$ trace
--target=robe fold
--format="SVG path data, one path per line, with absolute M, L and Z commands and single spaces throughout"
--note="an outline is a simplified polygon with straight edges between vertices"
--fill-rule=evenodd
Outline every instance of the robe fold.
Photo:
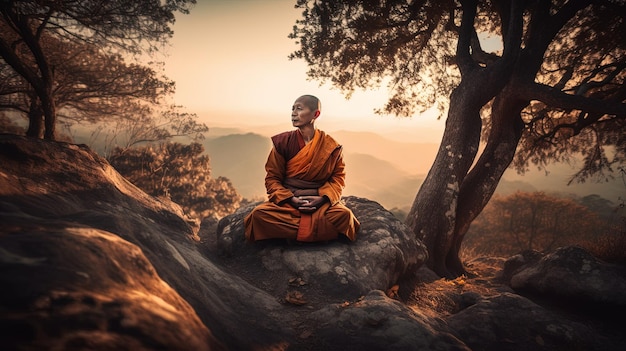
M 342 147 L 331 137 L 322 131 L 316 130 L 313 139 L 306 145 L 298 129 L 272 136 L 273 147 L 267 159 L 265 184 L 269 200 L 254 208 L 244 219 L 246 239 L 251 241 L 275 238 L 284 238 L 307 242 L 333 240 L 342 234 L 354 241 L 360 224 L 351 211 L 340 202 L 343 189 L 345 185 L 345 164 L 343 160 Z M 313 213 L 302 213 L 287 202 L 292 196 L 317 195 L 325 197 L 329 200 Z

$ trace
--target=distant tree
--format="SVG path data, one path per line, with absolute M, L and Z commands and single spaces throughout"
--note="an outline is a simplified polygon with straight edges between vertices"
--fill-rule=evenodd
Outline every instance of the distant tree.
M 624 78 L 626 74 L 626 4 L 622 1 L 574 0 L 570 1 L 544 0 L 480 1 L 476 0 L 408 1 L 402 0 L 364 1 L 298 0 L 297 7 L 303 9 L 303 18 L 297 21 L 291 36 L 299 42 L 301 48 L 290 57 L 304 59 L 309 65 L 309 78 L 330 81 L 349 96 L 357 88 L 369 88 L 386 82 L 391 92 L 388 102 L 379 112 L 407 116 L 435 105 L 442 111 L 447 108 L 446 126 L 438 154 L 408 213 L 406 223 L 429 249 L 427 265 L 441 276 L 454 277 L 466 273 L 458 253 L 470 224 L 482 210 L 492 196 L 503 173 L 514 160 L 519 145 L 520 151 L 514 164 L 522 171 L 531 162 L 544 165 L 549 160 L 562 161 L 581 153 L 585 158 L 584 169 L 579 173 L 582 178 L 623 161 L 626 155 L 626 112 Z M 489 48 L 484 44 L 487 37 L 497 38 L 504 49 Z M 613 150 L 613 158 L 606 157 L 605 149 Z M 486 146 L 478 156 L 480 141 Z
M 195 218 L 200 219 L 212 215 L 222 217 L 235 211 L 242 199 L 228 179 L 223 177 L 211 178 L 210 160 L 208 156 L 203 154 L 205 148 L 197 142 L 187 145 L 171 142 L 125 149 L 116 148 L 109 157 L 109 163 L 123 176 L 150 195 L 167 197 L 182 207 L 186 213 Z
M 582 205 L 599 214 L 603 218 L 607 220 L 612 220 L 617 214 L 618 216 L 619 205 L 615 203 L 596 194 L 593 194 L 584 196 L 577 201 Z
M 485 254 L 510 255 L 518 253 L 524 250 L 533 250 L 548 252 L 560 246 L 566 245 L 581 244 L 590 238 L 605 236 L 608 228 L 598 214 L 590 210 L 572 199 L 549 196 L 542 192 L 532 193 L 518 192 L 508 196 L 494 196 L 484 210 L 477 218 L 470 228 L 463 246 L 472 248 L 474 252 Z
M 143 111 L 152 112 L 153 106 L 157 106 L 165 96 L 174 92 L 174 83 L 156 73 L 153 68 L 135 64 L 127 64 L 120 54 L 105 54 L 96 46 L 82 42 L 72 42 L 45 35 L 41 41 L 42 47 L 48 55 L 50 63 L 55 69 L 55 83 L 52 93 L 56 107 L 58 120 L 68 125 L 76 123 L 93 123 L 104 120 L 110 123 L 115 120 L 132 118 Z M 5 64 L 0 66 L 0 75 L 7 77 L 8 84 L 4 88 L 0 88 L 0 109 L 19 112 L 29 119 L 28 135 L 39 137 L 43 135 L 43 113 L 39 105 L 37 96 L 32 88 L 24 78 L 16 74 L 12 67 Z
M 173 105 L 161 110 L 155 110 L 151 107 L 137 108 L 133 110 L 131 115 L 124 118 L 118 118 L 111 122 L 98 124 L 88 144 L 93 147 L 100 145 L 99 153 L 108 157 L 115 148 L 115 154 L 122 154 L 133 147 L 144 144 L 169 142 L 179 137 L 185 137 L 195 142 L 204 139 L 204 133 L 209 130 L 207 126 L 197 121 L 197 115 L 184 112 L 180 106 Z
M 15 1 L 7 0 L 0 3 L 0 56 L 30 87 L 32 108 L 28 111 L 44 115 L 44 138 L 54 139 L 57 114 L 57 102 L 54 95 L 60 74 L 52 61 L 53 56 L 46 45 L 46 41 L 66 42 L 104 50 L 114 57 L 114 54 L 137 54 L 155 51 L 174 34 L 170 26 L 175 22 L 174 12 L 187 13 L 196 0 L 143 0 L 130 2 L 118 0 L 109 1 L 37 0 L 25 0 Z M 29 128 L 30 135 L 35 136 L 36 128 Z

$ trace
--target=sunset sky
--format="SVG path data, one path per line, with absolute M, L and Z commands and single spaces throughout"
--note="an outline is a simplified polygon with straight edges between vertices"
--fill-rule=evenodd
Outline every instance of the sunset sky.
M 340 130 L 375 132 L 393 140 L 423 143 L 440 143 L 446 117 L 437 120 L 435 114 L 415 116 L 411 118 L 398 118 L 394 116 L 381 116 L 373 113 L 373 109 L 384 106 L 387 96 L 386 86 L 377 91 L 357 92 L 347 101 L 342 94 L 328 85 L 319 86 L 319 82 L 306 80 L 307 65 L 302 61 L 290 61 L 287 56 L 297 49 L 296 43 L 288 37 L 296 21 L 302 14 L 294 8 L 295 0 L 199 0 L 190 14 L 177 16 L 174 37 L 166 53 L 166 75 L 178 84 L 174 103 L 184 106 L 188 112 L 196 113 L 210 128 L 223 127 L 247 128 L 246 132 L 258 131 L 258 126 L 268 127 L 277 133 L 291 128 L 290 115 L 291 106 L 296 97 L 303 94 L 315 94 L 322 100 L 323 112 L 317 123 L 319 128 L 330 132 Z M 606 185 L 589 182 L 571 186 L 572 191 L 580 187 L 589 188 L 589 192 L 598 192 Z M 555 172 L 550 172 L 550 179 L 563 185 L 576 169 L 572 168 L 559 175 L 559 180 L 554 179 Z M 506 173 L 514 180 L 523 179 L 510 170 Z M 544 182 L 539 188 L 549 187 L 548 182 Z
M 166 63 L 166 75 L 177 83 L 176 103 L 199 115 L 208 126 L 249 125 L 284 125 L 284 129 L 290 128 L 290 110 L 294 99 L 303 94 L 317 95 L 322 101 L 323 111 L 317 126 L 326 130 L 348 129 L 384 132 L 397 131 L 398 139 L 412 134 L 412 142 L 440 142 L 444 123 L 433 114 L 403 118 L 375 115 L 373 110 L 384 105 L 388 93 L 384 87 L 377 91 L 358 91 L 348 100 L 337 90 L 328 85 L 320 86 L 320 82 L 307 80 L 307 66 L 303 60 L 290 61 L 287 56 L 297 48 L 295 41 L 287 38 L 301 11 L 294 8 L 295 0 L 199 0 L 189 15 L 179 15 L 174 27 L 175 35 L 167 52 Z

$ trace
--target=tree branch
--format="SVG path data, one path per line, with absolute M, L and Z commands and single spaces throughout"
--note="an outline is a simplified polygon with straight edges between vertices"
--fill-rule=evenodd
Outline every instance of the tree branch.
M 459 35 L 456 52 L 457 60 L 457 64 L 462 75 L 465 75 L 478 67 L 471 57 L 471 40 L 474 29 L 474 21 L 477 11 L 477 0 L 466 0 L 461 2 L 462 8 L 462 17 L 461 24 L 459 28 Z
M 563 92 L 550 86 L 534 82 L 532 83 L 520 83 L 517 87 L 519 96 L 528 100 L 535 100 L 540 101 L 551 107 L 569 110 L 579 110 L 591 113 L 595 113 L 617 115 L 622 117 L 626 116 L 626 104 L 613 100 L 608 100 L 569 94 Z

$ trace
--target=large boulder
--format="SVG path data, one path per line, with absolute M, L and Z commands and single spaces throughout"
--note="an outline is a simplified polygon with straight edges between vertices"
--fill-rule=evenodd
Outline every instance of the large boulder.
M 605 335 L 598 333 L 588 323 L 570 319 L 543 307 L 522 296 L 506 292 L 497 295 L 481 297 L 468 307 L 446 318 L 447 325 L 457 337 L 473 350 L 519 351 L 524 350 L 546 351 L 559 350 L 592 350 L 603 351 L 612 350 L 616 351 L 620 348 Z
M 543 255 L 536 253 L 524 253 L 509 259 L 505 264 L 506 270 L 503 275 L 508 278 L 511 287 L 517 291 L 532 296 L 538 296 L 563 304 L 570 304 L 589 311 L 600 311 L 604 313 L 622 313 L 626 311 L 626 267 L 601 261 L 582 248 L 575 246 L 560 247 L 549 254 Z
M 357 235 L 357 240 L 353 242 L 342 236 L 338 240 L 321 243 L 308 243 L 288 242 L 283 239 L 249 242 L 245 240 L 243 220 L 256 204 L 252 204 L 241 208 L 235 213 L 224 218 L 218 223 L 216 233 L 201 233 L 200 235 L 216 235 L 216 249 L 224 265 L 254 285 L 274 295 L 296 301 L 292 295 L 296 294 L 302 302 L 313 303 L 330 303 L 354 300 L 373 290 L 387 290 L 404 278 L 411 275 L 423 264 L 427 257 L 427 251 L 424 245 L 416 239 L 408 227 L 377 203 L 363 198 L 349 196 L 342 199 L 345 205 L 352 210 L 361 223 L 361 227 Z
M 471 351 L 463 342 L 454 336 L 445 322 L 438 318 L 430 317 L 398 301 L 388 298 L 384 292 L 375 290 L 355 302 L 329 305 L 308 315 L 306 319 L 307 323 L 320 326 L 310 344 L 314 349 L 325 350 L 420 350 L 443 351 Z
M 215 338 L 201 321 L 192 307 L 173 289 L 158 276 L 154 268 L 138 247 L 109 232 L 63 221 L 52 221 L 14 211 L 2 213 L 3 225 L 9 226 L 0 237 L 0 339 L 3 350 L 181 350 L 215 350 L 226 349 Z
M 180 343 L 180 349 L 251 349 L 292 348 L 310 341 L 300 338 L 299 322 L 314 308 L 313 303 L 295 307 L 257 282 L 233 269 L 240 262 L 206 249 L 178 206 L 167 200 L 149 196 L 122 177 L 102 158 L 84 146 L 0 134 L 0 277 L 2 296 L 0 303 L 1 340 L 3 344 L 19 343 L 23 349 L 47 349 L 75 345 L 102 349 L 107 345 L 144 345 L 145 349 L 177 349 L 172 345 Z M 367 242 L 379 254 L 387 255 L 391 262 L 377 261 L 382 267 L 372 267 L 364 261 L 362 269 L 370 269 L 375 283 L 363 282 L 364 272 L 352 272 L 353 263 L 348 264 L 344 273 L 339 268 L 327 270 L 328 278 L 319 282 L 305 275 L 283 283 L 298 290 L 312 287 L 328 294 L 319 298 L 313 290 L 304 291 L 307 297 L 326 307 L 329 290 L 336 302 L 348 297 L 356 300 L 371 287 L 385 288 L 422 261 L 418 242 L 413 250 L 409 246 L 412 242 L 404 226 L 376 203 L 355 199 L 367 206 L 356 210 L 366 228 L 375 222 L 379 233 L 361 236 L 356 244 L 361 248 L 357 262 L 369 260 Z M 353 255 L 339 246 L 354 246 L 347 242 L 338 241 L 328 244 L 286 247 L 283 243 L 268 243 L 268 256 L 285 249 L 301 253 L 301 257 L 324 254 L 327 248 L 329 257 L 337 257 L 339 251 Z M 259 245 L 247 245 L 253 256 L 259 256 Z M 217 223 L 207 221 L 207 228 L 217 229 Z M 376 244 L 375 234 L 385 243 Z M 337 282 L 341 285 L 328 286 L 327 282 Z M 317 325 L 308 325 L 308 329 L 316 330 Z M 162 333 L 149 332 L 166 328 Z M 290 262 L 298 263 L 294 255 Z M 337 291 L 346 286 L 346 292 Z
M 117 306 L 119 323 L 128 324 L 127 340 L 135 337 L 138 343 L 153 338 L 166 338 L 180 329 L 188 328 L 198 337 L 190 338 L 190 342 L 205 336 L 206 348 L 219 342 L 231 349 L 249 349 L 263 345 L 273 345 L 292 339 L 292 331 L 280 320 L 291 315 L 276 299 L 236 276 L 227 273 L 205 256 L 191 227 L 178 206 L 166 200 L 149 196 L 122 177 L 105 160 L 84 146 L 0 134 L 0 267 L 0 294 L 0 313 L 7 318 L 6 310 L 20 318 L 4 320 L 3 324 L 17 325 L 40 314 L 54 315 L 61 294 L 73 295 L 67 301 L 84 296 L 85 305 L 93 301 L 91 310 L 76 314 L 78 319 L 89 314 L 106 313 L 107 306 Z M 147 316 L 165 317 L 165 313 L 156 313 L 160 308 L 145 301 L 161 301 L 178 309 L 181 315 L 189 315 L 187 320 L 177 319 L 178 326 L 167 326 L 173 333 L 161 332 L 145 335 L 132 325 L 140 323 L 139 313 L 143 311 Z M 42 334 L 33 340 L 32 348 L 25 344 L 24 349 L 39 349 L 37 339 L 45 340 L 55 334 L 62 338 L 74 328 L 83 329 L 73 320 L 55 320 L 58 328 L 36 329 L 35 324 L 25 329 L 38 331 Z M 102 323 L 102 335 L 115 339 L 116 323 Z M 169 349 L 158 345 L 172 345 L 177 339 L 146 342 L 146 348 Z M 20 295 L 29 296 L 21 305 L 10 305 Z M 89 296 L 97 295 L 110 300 L 109 305 Z M 34 302 L 47 300 L 56 302 L 41 307 Z M 198 316 L 206 329 L 194 328 Z M 145 277 L 145 272 L 153 269 L 159 276 Z M 135 312 L 127 308 L 131 300 L 137 304 Z M 154 288 L 164 289 L 164 284 L 174 288 L 162 293 Z M 193 308 L 185 310 L 183 300 Z M 21 338 L 18 333 L 3 336 Z M 140 247 L 139 253 L 127 247 Z M 32 260 L 41 263 L 35 266 L 29 265 Z M 3 332 L 15 330 L 10 328 L 0 328 Z

